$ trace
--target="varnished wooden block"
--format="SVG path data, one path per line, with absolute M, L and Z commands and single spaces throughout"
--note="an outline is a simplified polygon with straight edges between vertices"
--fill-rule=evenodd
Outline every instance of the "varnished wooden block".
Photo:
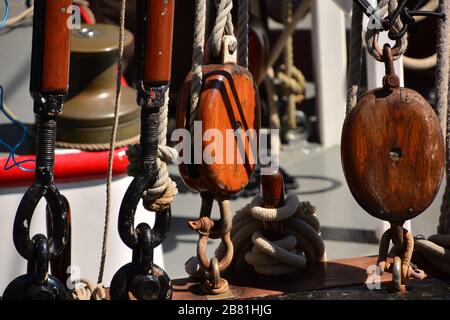
M 257 88 L 253 79 L 248 70 L 233 64 L 225 65 L 207 65 L 203 67 L 203 86 L 199 104 L 196 110 L 191 113 L 190 100 L 190 92 L 192 77 L 190 73 L 185 80 L 179 100 L 177 116 L 177 128 L 183 128 L 191 131 L 192 152 L 192 164 L 180 164 L 180 173 L 185 183 L 191 188 L 203 192 L 209 192 L 217 194 L 232 194 L 240 191 L 246 186 L 253 171 L 258 155 L 250 147 L 250 138 L 245 134 L 254 129 L 253 140 L 258 138 L 260 123 L 260 102 Z M 218 161 L 207 164 L 202 157 L 201 164 L 194 164 L 194 139 L 201 139 L 201 152 L 208 149 L 213 157 Z M 239 151 L 237 138 L 226 140 L 227 130 L 241 130 L 244 154 Z M 219 131 L 223 139 L 219 139 L 215 136 L 211 137 L 204 136 L 211 128 Z M 201 125 L 201 136 L 193 136 L 193 125 L 194 121 Z M 180 153 L 181 158 L 184 153 Z
M 385 89 L 377 89 L 364 94 L 360 99 L 356 107 L 347 118 L 344 124 L 342 138 L 341 151 L 342 163 L 346 179 L 353 195 L 359 205 L 372 215 L 382 220 L 402 222 L 415 217 L 424 211 L 433 201 L 439 189 L 443 174 L 444 166 L 444 142 L 438 118 L 434 111 L 424 98 L 414 91 L 406 88 L 396 88 L 391 90 Z

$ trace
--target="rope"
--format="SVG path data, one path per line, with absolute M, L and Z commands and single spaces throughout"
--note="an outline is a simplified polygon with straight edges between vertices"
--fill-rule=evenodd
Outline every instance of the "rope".
M 286 46 L 284 52 L 285 73 L 288 78 L 293 78 L 294 58 L 294 51 L 293 38 L 292 34 L 286 39 Z M 293 94 L 287 94 L 287 108 L 288 128 L 293 129 L 297 127 L 296 110 L 296 103 L 295 98 Z M 289 25 L 292 21 L 293 11 L 293 5 L 292 0 L 284 0 L 284 21 L 285 25 Z
M 434 54 L 426 58 L 413 58 L 405 56 L 403 57 L 403 61 L 404 67 L 411 70 L 415 70 L 419 71 L 426 70 L 436 67 L 437 63 L 437 54 Z
M 238 36 L 238 64 L 247 69 L 249 64 L 248 57 L 248 49 L 249 17 L 249 0 L 239 0 L 238 15 L 238 23 L 239 27 Z
M 281 66 L 281 67 L 277 74 L 277 80 L 281 86 L 281 88 L 283 95 L 293 99 L 294 104 L 301 103 L 304 99 L 306 87 L 306 81 L 305 77 L 301 71 L 301 70 L 294 66 L 292 66 L 291 73 L 290 77 L 285 71 L 285 66 Z
M 404 67 L 411 70 L 415 70 L 419 71 L 426 70 L 436 67 L 437 63 L 437 53 L 425 58 L 412 58 L 405 55 L 403 58 Z M 439 0 L 429 0 L 423 7 L 418 10 L 421 11 L 427 11 L 434 12 L 439 9 L 440 3 L 439 5 Z M 416 23 L 420 22 L 428 18 L 425 16 L 418 16 L 414 18 Z
M 286 199 L 285 205 L 274 209 L 261 207 L 261 199 L 258 195 L 249 204 L 237 211 L 232 224 L 231 237 L 237 256 L 244 254 L 243 262 L 235 258 L 235 267 L 238 271 L 242 267 L 241 263 L 246 263 L 252 266 L 256 272 L 265 275 L 276 275 L 289 274 L 297 271 L 309 263 L 326 260 L 325 246 L 320 236 L 320 222 L 314 214 L 316 210 L 309 202 L 300 202 L 296 195 L 289 195 Z M 287 228 L 284 236 L 281 240 L 272 241 L 263 236 L 264 223 L 280 223 Z M 217 249 L 216 256 L 223 256 L 225 247 L 222 245 Z M 246 247 L 251 249 L 246 251 Z
M 300 3 L 292 17 L 292 22 L 284 26 L 284 29 L 282 33 L 279 37 L 276 43 L 271 51 L 270 55 L 264 68 L 264 72 L 261 76 L 260 82 L 266 79 L 269 71 L 276 62 L 283 51 L 286 45 L 287 38 L 295 32 L 298 22 L 306 16 L 313 0 L 305 0 L 300 2 Z
M 177 157 L 177 153 L 175 149 L 171 148 L 166 145 L 167 128 L 168 120 L 169 98 L 169 90 L 167 90 L 164 104 L 160 111 L 159 115 L 158 150 L 157 159 L 158 179 L 152 187 L 146 190 L 142 196 L 144 206 L 147 210 L 155 212 L 160 212 L 168 208 L 175 199 L 178 192 L 176 183 L 172 181 L 169 175 L 167 167 L 167 162 L 173 162 Z M 138 143 L 134 145 L 130 145 L 126 153 L 130 162 L 127 171 L 128 175 L 135 176 L 138 174 L 141 167 L 141 147 Z
M 351 43 L 349 64 L 348 73 L 348 84 L 347 93 L 346 114 L 348 115 L 357 104 L 359 87 L 361 82 L 362 58 L 362 49 L 363 45 L 362 41 L 363 23 L 363 13 L 359 6 L 355 2 L 353 5 L 353 10 L 351 30 Z M 381 63 L 383 60 L 381 48 L 378 44 L 379 31 L 374 28 L 368 28 L 365 35 L 368 53 Z M 398 0 L 383 0 L 379 2 L 374 14 L 378 14 L 381 19 L 386 13 L 392 14 L 396 9 L 398 5 Z M 408 44 L 406 35 L 395 44 L 394 58 L 395 60 L 402 56 L 406 50 Z M 397 31 L 402 29 L 402 23 L 399 17 L 393 28 Z
M 369 54 L 373 56 L 378 62 L 383 62 L 382 47 L 378 45 L 379 31 L 375 28 L 368 28 L 366 32 L 366 43 Z M 376 10 L 376 14 L 381 18 L 388 13 L 389 14 L 393 14 L 396 10 L 398 6 L 398 0 L 384 0 L 379 2 L 379 4 Z M 397 41 L 393 49 L 393 55 L 395 60 L 399 59 L 405 52 L 408 46 L 407 34 Z M 393 27 L 393 31 L 398 32 L 403 29 L 403 23 L 399 17 Z
M 100 284 L 95 285 L 93 282 L 85 278 L 80 279 L 73 282 L 75 286 L 71 293 L 72 299 L 77 300 L 106 300 L 106 292 L 104 287 Z
M 351 43 L 349 63 L 348 78 L 347 100 L 346 111 L 347 116 L 351 112 L 356 105 L 357 104 L 358 92 L 361 80 L 362 60 L 362 48 L 363 44 L 362 42 L 363 20 L 363 13 L 358 4 L 354 1 L 353 8 L 353 12 L 351 26 Z
M 416 239 L 415 244 L 416 250 L 430 262 L 439 269 L 445 273 L 450 274 L 450 111 L 449 107 L 450 59 L 450 2 L 446 0 L 440 0 L 440 9 L 447 17 L 442 21 L 439 27 L 437 51 L 437 65 L 436 86 L 437 90 L 436 105 L 436 112 L 438 113 L 443 131 L 446 138 L 446 185 L 442 203 L 438 229 L 438 234 L 430 236 L 428 240 L 422 239 Z
M 74 143 L 70 142 L 56 141 L 56 145 L 58 148 L 71 149 L 77 149 L 90 152 L 97 151 L 101 151 L 110 150 L 110 143 L 100 143 L 96 144 L 92 143 L 93 144 L 85 143 Z M 140 135 L 120 141 L 115 143 L 115 148 L 121 148 L 138 142 L 140 138 Z
M 123 68 L 124 52 L 125 21 L 126 7 L 126 0 L 121 0 L 120 22 L 119 41 L 119 49 L 118 54 L 119 54 L 117 74 L 116 77 L 116 93 L 114 111 L 114 122 L 111 135 L 109 156 L 108 161 L 108 170 L 106 188 L 106 202 L 105 219 L 103 235 L 101 259 L 97 283 L 102 283 L 103 279 L 107 249 L 109 221 L 111 206 L 111 189 L 113 173 L 113 168 L 114 154 L 117 132 L 119 121 L 119 113 L 121 100 Z
M 209 39 L 209 45 L 211 52 L 213 56 L 218 57 L 222 49 L 222 40 L 224 35 L 234 35 L 234 27 L 233 27 L 231 11 L 233 7 L 233 0 L 217 0 L 216 4 L 217 6 L 217 15 L 212 33 Z
M 206 0 L 196 0 L 195 5 L 195 12 L 194 35 L 192 65 L 191 102 L 191 112 L 197 109 L 198 104 L 202 86 L 202 66 L 204 62 L 204 48 L 205 42 L 206 20 Z

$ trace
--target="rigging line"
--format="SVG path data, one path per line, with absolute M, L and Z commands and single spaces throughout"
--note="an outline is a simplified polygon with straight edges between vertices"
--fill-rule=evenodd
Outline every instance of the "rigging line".
M 107 246 L 109 223 L 109 218 L 111 207 L 111 190 L 113 171 L 114 152 L 119 120 L 119 113 L 121 100 L 123 68 L 124 48 L 125 22 L 126 4 L 126 0 L 121 0 L 120 22 L 119 45 L 119 53 L 118 66 L 116 78 L 116 96 L 114 112 L 114 122 L 111 136 L 108 163 L 108 169 L 106 189 L 106 201 L 105 220 L 102 244 L 102 248 L 101 259 L 98 277 L 98 283 L 102 283 L 103 279 L 107 250 Z

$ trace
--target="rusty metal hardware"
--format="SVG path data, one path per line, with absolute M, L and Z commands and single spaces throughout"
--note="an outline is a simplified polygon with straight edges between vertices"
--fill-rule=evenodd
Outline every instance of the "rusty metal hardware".
M 224 279 L 220 277 L 220 273 L 224 271 L 231 263 L 233 256 L 233 246 L 230 235 L 232 220 L 232 213 L 229 204 L 229 199 L 224 196 L 216 197 L 210 193 L 201 193 L 202 203 L 200 215 L 199 219 L 188 222 L 190 228 L 199 234 L 199 238 L 197 246 L 197 258 L 200 264 L 201 269 L 200 274 L 203 281 L 203 285 L 207 292 L 214 294 L 219 294 L 225 292 L 228 288 L 228 282 Z M 209 239 L 220 239 L 225 246 L 225 254 L 221 257 L 214 257 L 209 260 L 206 253 L 207 243 Z M 212 207 L 215 199 L 218 202 L 220 211 L 220 220 L 211 220 Z
M 412 219 L 427 209 L 434 199 L 439 189 L 444 170 L 444 141 L 438 117 L 433 109 L 421 95 L 412 90 L 400 87 L 400 81 L 394 70 L 394 52 L 387 43 L 383 49 L 382 57 L 386 68 L 386 74 L 383 79 L 383 87 L 367 92 L 360 97 L 357 105 L 347 117 L 343 128 L 341 148 L 342 164 L 347 182 L 354 197 L 361 207 L 373 216 L 391 223 L 391 228 L 384 233 L 380 244 L 378 264 L 382 272 L 388 270 L 393 272 L 393 281 L 389 291 L 402 292 L 406 290 L 406 280 L 411 275 L 417 278 L 423 276 L 423 272 L 411 271 L 410 263 L 415 242 L 410 232 L 402 227 L 405 221 Z M 393 255 L 394 263 L 388 262 L 388 256 Z M 391 240 L 394 246 L 389 254 L 389 247 Z
M 137 16 L 138 34 L 135 57 L 137 58 L 135 83 L 137 90 L 137 102 L 141 109 L 141 135 L 140 139 L 141 151 L 140 172 L 135 177 L 125 193 L 120 209 L 118 223 L 118 231 L 122 240 L 133 252 L 132 262 L 124 266 L 116 272 L 111 283 L 110 295 L 113 300 L 128 300 L 130 292 L 136 299 L 144 300 L 159 299 L 171 299 L 172 293 L 172 285 L 170 279 L 163 269 L 153 263 L 153 250 L 165 240 L 170 227 L 171 212 L 170 207 L 161 212 L 155 212 L 156 221 L 153 230 L 148 224 L 142 223 L 135 229 L 134 225 L 137 206 L 147 190 L 155 184 L 158 175 L 157 160 L 160 109 L 164 104 L 166 95 L 170 82 L 170 65 L 172 50 L 172 37 L 174 6 L 174 0 L 139 0 L 138 5 Z M 161 37 L 161 29 L 167 30 Z
M 65 288 L 55 277 L 48 275 L 48 268 L 49 260 L 54 260 L 62 253 L 69 239 L 68 214 L 68 202 L 59 192 L 54 182 L 55 141 L 56 137 L 57 119 L 62 110 L 64 100 L 67 94 L 70 38 L 70 31 L 66 26 L 67 16 L 64 10 L 73 2 L 70 0 L 44 1 L 35 2 L 34 13 L 32 63 L 30 89 L 31 94 L 34 100 L 34 110 L 37 120 L 37 142 L 35 179 L 33 184 L 26 192 L 20 203 L 15 217 L 13 229 L 13 240 L 16 248 L 20 255 L 28 261 L 28 269 L 27 274 L 16 279 L 8 286 L 5 296 L 14 299 L 67 299 Z M 52 231 L 51 237 L 47 239 L 44 235 L 39 234 L 30 239 L 30 229 L 31 221 L 38 203 L 43 197 L 47 201 L 48 214 L 47 219 Z

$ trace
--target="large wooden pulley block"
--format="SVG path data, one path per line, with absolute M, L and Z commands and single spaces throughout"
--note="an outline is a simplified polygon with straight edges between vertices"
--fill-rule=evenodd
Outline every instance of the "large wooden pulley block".
M 227 64 L 223 65 L 203 65 L 203 77 L 202 90 L 198 107 L 192 112 L 191 107 L 191 98 L 190 93 L 192 78 L 192 74 L 188 75 L 183 85 L 178 106 L 177 119 L 177 128 L 183 128 L 191 132 L 191 145 L 182 144 L 184 149 L 180 153 L 180 157 L 184 157 L 184 152 L 190 148 L 192 161 L 181 163 L 179 167 L 182 178 L 189 187 L 200 192 L 209 192 L 217 194 L 232 194 L 241 191 L 247 184 L 257 161 L 257 148 L 251 148 L 251 140 L 258 141 L 260 124 L 260 104 L 258 91 L 252 76 L 248 70 L 235 64 Z M 211 154 L 214 158 L 214 162 L 206 161 L 202 155 L 200 162 L 195 160 L 196 146 L 201 146 L 200 154 Z M 194 134 L 194 122 L 201 126 L 201 131 Z M 237 131 L 242 133 L 239 137 L 232 135 L 232 139 L 227 139 L 227 134 L 232 134 Z M 247 135 L 251 131 L 255 135 Z M 210 134 L 214 131 L 219 134 Z M 239 148 L 239 144 L 245 148 Z
M 405 88 L 395 88 L 391 89 L 377 89 L 364 94 L 355 108 L 347 118 L 344 124 L 342 137 L 341 152 L 344 173 L 351 191 L 357 202 L 369 213 L 377 218 L 392 222 L 396 221 L 401 222 L 415 217 L 424 211 L 433 201 L 439 189 L 443 174 L 444 166 L 444 142 L 438 118 L 432 108 L 424 98 L 415 91 Z

